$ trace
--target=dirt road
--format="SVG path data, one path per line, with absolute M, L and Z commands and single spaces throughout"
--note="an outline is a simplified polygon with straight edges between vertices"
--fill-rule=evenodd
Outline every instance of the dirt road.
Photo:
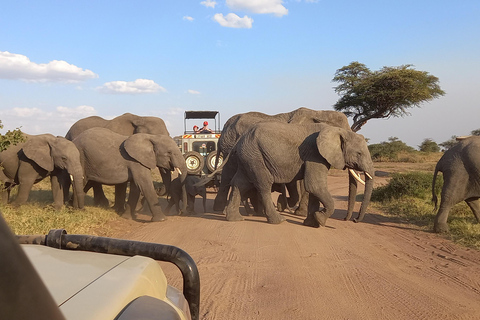
M 324 228 L 314 229 L 302 225 L 302 218 L 285 213 L 287 221 L 279 225 L 269 225 L 264 218 L 248 217 L 242 222 L 227 222 L 222 214 L 210 212 L 193 217 L 170 216 L 167 221 L 159 223 L 121 222 L 117 237 L 175 245 L 189 253 L 197 263 L 201 279 L 201 293 L 200 318 L 208 320 L 285 319 L 480 319 L 480 252 L 460 247 L 435 234 L 411 229 L 370 210 L 363 223 L 346 222 L 342 220 L 346 212 L 347 178 L 341 174 L 329 176 L 330 189 L 336 200 L 337 210 Z M 174 267 L 162 264 L 170 283 L 181 288 L 180 272 Z M 201 212 L 200 200 L 197 200 L 196 212 Z M 213 201 L 209 200 L 206 208 L 211 210 Z

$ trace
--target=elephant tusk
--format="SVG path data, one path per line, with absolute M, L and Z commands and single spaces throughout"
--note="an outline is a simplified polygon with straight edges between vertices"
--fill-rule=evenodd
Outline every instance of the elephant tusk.
M 373 177 L 367 172 L 365 172 L 365 174 L 369 179 L 373 179 Z
M 352 169 L 349 169 L 350 174 L 359 182 L 363 185 L 365 185 L 365 181 L 363 181 L 359 175 Z
M 70 179 L 73 183 L 74 179 L 73 175 L 71 175 L 70 173 Z
M 181 171 L 178 167 L 174 168 L 178 171 L 179 175 L 182 175 L 182 172 Z

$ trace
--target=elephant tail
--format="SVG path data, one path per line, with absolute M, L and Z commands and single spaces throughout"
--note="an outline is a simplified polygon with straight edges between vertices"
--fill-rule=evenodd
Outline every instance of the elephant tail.
M 434 212 L 438 211 L 437 210 L 438 204 L 438 198 L 435 189 L 437 175 L 440 170 L 438 164 L 437 165 L 434 172 L 432 183 L 432 202 L 434 205 Z

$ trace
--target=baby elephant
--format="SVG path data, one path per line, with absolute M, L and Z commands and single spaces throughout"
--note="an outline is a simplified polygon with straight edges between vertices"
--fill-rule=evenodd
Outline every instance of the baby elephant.
M 205 185 L 201 186 L 193 186 L 200 181 L 200 177 L 195 175 L 187 175 L 185 180 L 185 184 L 187 196 L 187 214 L 195 214 L 194 205 L 196 195 L 200 195 L 203 199 L 203 204 L 204 214 L 206 211 L 206 189 Z M 178 214 L 180 214 L 179 203 L 181 199 L 181 183 L 179 178 L 175 178 L 171 183 L 171 189 L 170 198 L 168 202 L 165 212 L 170 212 L 171 207 L 175 204 L 176 209 Z

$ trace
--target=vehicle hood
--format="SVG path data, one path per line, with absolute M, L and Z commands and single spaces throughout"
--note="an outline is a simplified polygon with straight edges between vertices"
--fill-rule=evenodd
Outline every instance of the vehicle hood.
M 131 301 L 137 297 L 145 295 L 151 296 L 162 300 L 166 300 L 167 284 L 165 276 L 158 263 L 151 259 L 139 256 L 129 257 L 88 252 L 62 250 L 36 245 L 21 245 L 50 292 L 60 309 L 67 319 L 112 319 Z

